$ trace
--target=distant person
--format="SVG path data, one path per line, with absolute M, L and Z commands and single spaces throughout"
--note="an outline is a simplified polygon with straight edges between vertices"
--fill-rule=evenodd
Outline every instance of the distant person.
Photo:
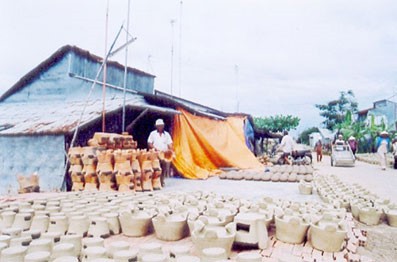
M 315 145 L 315 149 L 317 157 L 317 162 L 321 162 L 322 160 L 322 148 L 323 146 L 320 138 L 316 143 Z
M 336 140 L 335 141 L 335 145 L 345 145 L 345 141 L 343 139 L 343 135 L 339 134 Z
M 162 119 L 158 119 L 155 123 L 156 130 L 152 131 L 149 136 L 148 139 L 148 145 L 149 149 L 154 149 L 157 151 L 164 152 L 168 152 L 173 151 L 173 142 L 171 137 L 169 133 L 164 130 L 165 126 L 164 122 Z M 169 177 L 170 175 L 170 170 L 171 162 L 162 160 L 160 162 L 162 170 L 161 179 L 161 183 L 163 187 L 165 185 L 164 180 L 164 176 Z
M 358 144 L 356 139 L 354 138 L 356 137 L 350 136 L 348 140 L 348 143 L 354 156 L 356 156 L 356 153 L 358 148 Z
M 376 142 L 377 152 L 379 157 L 381 168 L 382 170 L 386 170 L 387 164 L 387 160 L 386 155 L 387 155 L 390 142 L 389 136 L 388 132 L 384 131 L 382 132 L 381 132 Z
M 283 151 L 283 155 L 284 163 L 289 164 L 290 164 L 290 162 L 288 158 L 291 154 L 294 148 L 294 145 L 295 143 L 293 139 L 288 133 L 288 131 L 284 131 L 284 135 L 281 141 L 279 149 Z
M 394 140 L 393 138 L 392 149 L 393 147 L 394 163 L 394 169 L 397 169 L 397 138 L 395 138 Z

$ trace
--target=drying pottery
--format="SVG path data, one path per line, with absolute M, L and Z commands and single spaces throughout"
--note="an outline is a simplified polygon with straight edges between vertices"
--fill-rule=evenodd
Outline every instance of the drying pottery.
M 27 254 L 24 259 L 24 262 L 46 262 L 50 261 L 51 253 L 47 251 L 42 251 L 40 252 L 35 252 Z
M 138 157 L 139 162 L 141 167 L 142 176 L 141 178 L 143 191 L 153 191 L 152 179 L 153 173 L 152 161 L 149 159 L 150 153 L 146 152 L 142 152 Z
M 149 160 L 151 160 L 152 164 L 153 171 L 152 182 L 152 186 L 154 190 L 158 190 L 162 189 L 161 180 L 162 171 L 158 154 L 159 153 L 155 151 L 151 151 L 149 156 Z
M 224 248 L 228 256 L 230 256 L 232 246 L 236 236 L 236 223 L 231 223 L 225 226 L 227 227 L 215 226 L 209 226 L 205 225 L 202 221 L 199 220 L 194 223 L 194 229 L 192 233 L 192 240 L 194 244 L 195 249 L 198 254 L 203 255 L 202 253 L 203 249 L 207 248 L 216 247 Z
M 116 213 L 106 213 L 102 216 L 106 218 L 109 228 L 111 234 L 114 235 L 120 234 L 121 231 L 119 219 L 118 217 L 120 216 Z
M 212 248 L 206 248 L 202 250 L 202 254 L 201 259 L 202 262 L 211 262 L 223 260 L 227 260 L 228 257 L 224 248 L 214 247 Z
M 133 208 L 130 210 L 124 210 L 120 212 L 119 218 L 122 231 L 126 236 L 137 237 L 145 236 L 149 233 L 152 223 L 151 221 L 153 216 L 150 212 L 147 211 L 142 208 Z
M 242 252 L 238 254 L 236 258 L 236 262 L 262 262 L 262 257 L 259 253 L 247 252 Z
M 377 225 L 379 224 L 382 213 L 382 211 L 374 207 L 361 207 L 363 208 L 359 208 L 359 221 L 367 225 Z
M 166 241 L 176 241 L 181 239 L 187 236 L 188 232 L 187 217 L 185 213 L 175 214 L 170 214 L 166 213 L 164 214 L 160 214 L 153 218 L 152 220 L 156 236 L 158 239 Z
M 30 244 L 28 248 L 28 253 L 46 251 L 46 252 L 50 252 L 52 251 L 53 243 L 50 239 L 34 239 Z
M 88 231 L 88 236 L 93 237 L 97 237 L 106 238 L 110 236 L 110 232 L 108 223 L 107 222 L 106 218 L 100 217 L 91 217 L 90 219 L 90 223 Z
M 319 222 L 312 224 L 309 230 L 309 237 L 314 248 L 326 252 L 338 252 L 342 249 L 347 233 L 346 229 L 343 227 L 342 223 L 338 224 L 330 222 L 325 222 L 319 221 Z
M 101 191 L 111 191 L 115 189 L 116 187 L 116 183 L 114 175 L 113 163 L 114 159 L 113 152 L 112 150 L 101 151 L 97 151 L 97 157 L 98 161 L 96 170 L 97 176 L 98 174 L 100 184 L 99 189 Z
M 297 216 L 288 216 L 283 215 L 283 216 L 275 216 L 276 234 L 276 238 L 281 241 L 292 244 L 300 244 L 304 241 L 309 225 L 305 220 Z
M 298 186 L 300 194 L 307 195 L 311 195 L 312 193 L 313 187 L 311 183 L 306 182 L 303 180 L 301 180 Z
M 32 220 L 32 215 L 28 213 L 17 213 L 13 222 L 12 227 L 16 228 L 20 228 L 23 230 L 27 230 L 30 228 Z
M 235 243 L 242 246 L 259 248 L 260 249 L 266 249 L 268 240 L 267 219 L 266 215 L 257 214 L 253 213 L 240 213 L 236 215 L 234 220 L 237 229 L 236 234 Z
M 117 251 L 113 253 L 113 258 L 115 262 L 125 262 L 138 261 L 138 252 L 133 250 L 123 250 L 121 251 Z
M 128 242 L 124 241 L 115 241 L 110 243 L 107 249 L 108 251 L 108 255 L 110 258 L 114 258 L 114 254 L 119 251 L 128 251 L 130 247 L 130 244 Z
M 19 262 L 23 261 L 27 251 L 27 247 L 17 246 L 15 247 L 10 247 L 2 250 L 1 253 L 0 258 L 1 256 L 1 261 L 12 262 Z
M 397 210 L 395 209 L 389 209 L 391 210 L 387 210 L 386 213 L 387 222 L 390 226 L 395 227 L 397 227 Z
M 126 191 L 130 191 L 133 190 L 134 186 L 133 181 L 133 174 L 131 165 L 131 161 L 130 161 L 132 153 L 124 150 L 118 150 L 114 152 L 115 163 L 114 168 L 118 190 L 122 192 Z
M 59 232 L 63 234 L 65 234 L 68 229 L 68 221 L 66 216 L 51 216 L 50 219 L 49 227 L 48 228 L 48 232 Z
M 274 182 L 279 182 L 280 180 L 280 178 L 281 174 L 279 173 L 273 173 L 271 177 L 271 181 Z
M 61 236 L 60 242 L 61 244 L 65 243 L 72 244 L 74 247 L 74 256 L 79 257 L 82 249 L 82 236 L 78 235 L 63 235 L 65 236 Z
M 102 247 L 94 246 L 96 247 L 89 247 L 83 250 L 83 257 L 82 262 L 89 262 L 95 259 L 106 258 L 107 258 L 107 254 L 106 256 L 107 251 L 106 248 Z
M 89 221 L 87 217 L 83 215 L 79 215 L 81 216 L 71 216 L 69 219 L 68 234 L 74 234 L 82 236 L 84 236 L 87 234 L 89 226 Z

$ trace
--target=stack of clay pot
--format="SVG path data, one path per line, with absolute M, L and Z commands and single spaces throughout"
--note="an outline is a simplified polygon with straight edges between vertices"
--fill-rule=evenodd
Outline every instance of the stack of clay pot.
M 17 175 L 18 185 L 19 183 L 19 188 L 18 193 L 23 194 L 23 193 L 40 192 L 39 179 L 39 177 L 37 173 L 34 173 L 29 176 Z
M 266 181 L 277 182 L 298 182 L 302 181 L 311 182 L 313 179 L 313 169 L 311 166 L 303 165 L 285 165 L 281 166 L 276 164 L 275 166 L 267 167 L 265 171 L 261 170 L 246 170 L 232 171 L 221 173 L 219 177 L 222 179 L 241 180 Z
M 134 149 L 137 143 L 132 140 L 132 136 L 103 133 L 95 133 L 94 138 L 89 141 L 90 146 L 70 148 L 69 153 L 70 166 L 69 171 L 73 184 L 72 191 L 79 191 L 83 190 L 90 191 L 112 191 L 116 190 L 123 191 L 149 191 L 158 190 L 162 188 L 160 176 L 162 172 L 159 159 L 165 156 L 153 150 L 148 151 Z
M 382 199 L 365 188 L 357 184 L 350 185 L 343 182 L 340 179 L 333 175 L 328 176 L 323 175 L 316 177 L 315 182 L 318 194 L 324 202 L 345 208 L 350 211 L 355 219 L 367 225 L 376 225 L 380 223 L 384 220 L 391 226 L 397 226 L 396 222 L 397 216 L 397 209 L 396 205 L 391 203 L 388 199 Z
M 376 165 L 380 165 L 379 161 L 379 157 L 378 154 L 370 153 L 365 153 L 361 154 L 356 154 L 356 159 L 367 163 Z M 387 161 L 387 165 L 390 167 L 392 167 L 394 163 L 394 158 L 393 154 L 389 153 L 386 156 Z

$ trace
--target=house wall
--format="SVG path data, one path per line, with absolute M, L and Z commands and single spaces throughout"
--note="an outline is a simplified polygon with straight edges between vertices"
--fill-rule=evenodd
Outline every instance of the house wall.
M 29 175 L 36 171 L 40 178 L 40 184 L 41 190 L 49 190 L 60 189 L 63 181 L 65 157 L 64 150 L 64 135 L 56 136 L 0 136 L 0 194 L 5 194 L 9 192 L 16 193 L 19 187 L 16 177 L 16 174 Z
M 40 74 L 39 77 L 28 84 L 22 89 L 6 99 L 5 102 L 50 101 L 63 101 L 67 100 L 78 101 L 85 100 L 93 83 L 91 82 L 73 77 L 72 74 L 82 77 L 94 80 L 100 65 L 100 64 L 71 52 L 70 52 L 56 62 L 55 64 Z M 139 75 L 129 71 L 127 79 L 127 87 L 130 89 L 148 93 L 153 93 L 154 83 L 154 77 Z M 116 86 L 123 87 L 124 71 L 113 66 L 108 66 L 107 73 L 107 83 Z M 91 99 L 102 99 L 102 84 L 97 84 L 91 96 Z M 107 88 L 106 95 L 110 97 L 122 97 L 122 91 L 112 88 Z M 103 79 L 101 74 L 99 81 Z
M 397 112 L 397 104 L 391 101 L 383 100 L 385 101 L 381 101 L 374 103 L 374 108 L 369 111 L 368 113 L 369 117 L 370 115 L 374 115 L 375 117 L 376 124 L 380 124 L 382 118 L 386 120 L 386 125 L 393 130 L 396 130 Z

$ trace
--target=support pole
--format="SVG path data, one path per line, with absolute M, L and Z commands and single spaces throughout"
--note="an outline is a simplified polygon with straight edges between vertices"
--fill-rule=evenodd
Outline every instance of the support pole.
M 135 118 L 126 128 L 127 132 L 128 131 L 132 130 L 135 124 L 150 110 L 148 108 L 146 109 L 139 114 L 138 117 Z
M 106 130 L 106 107 L 105 103 L 106 97 L 106 84 L 107 68 L 107 64 L 105 59 L 103 74 L 103 78 L 102 95 L 102 100 L 103 105 L 102 110 L 102 132 L 105 132 Z M 108 29 L 108 22 L 109 4 L 109 0 L 107 0 L 106 16 L 105 23 L 105 58 L 107 55 L 107 47 Z
M 126 131 L 125 130 L 125 109 L 126 91 L 127 81 L 128 71 L 127 67 L 128 59 L 128 44 L 126 45 L 125 50 L 125 60 L 124 69 L 123 96 L 122 118 L 122 132 Z M 129 29 L 130 9 L 130 0 L 128 0 L 127 20 L 127 26 L 126 39 L 126 43 L 128 43 L 129 40 Z

